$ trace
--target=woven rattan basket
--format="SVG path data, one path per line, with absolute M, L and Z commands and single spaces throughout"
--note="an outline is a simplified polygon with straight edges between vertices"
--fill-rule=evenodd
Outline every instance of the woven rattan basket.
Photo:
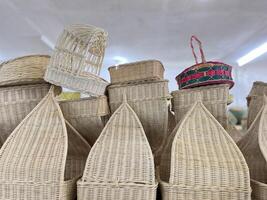
M 17 58 L 3 63 L 0 66 L 0 86 L 20 85 L 27 84 L 44 83 L 43 77 L 50 58 L 49 56 L 45 55 L 29 55 L 31 56 L 26 56 Z
M 225 129 L 227 126 L 227 104 L 229 93 L 229 86 L 226 84 L 221 84 L 219 85 L 207 86 L 194 88 L 192 89 L 180 90 L 172 92 L 173 100 L 172 98 L 173 104 L 173 106 L 177 123 L 182 119 L 187 112 L 197 100 L 198 96 L 202 96 L 201 97 L 203 103 L 206 107 L 212 114 L 222 125 Z
M 157 80 L 163 80 L 164 72 L 164 68 L 161 62 L 156 60 L 144 60 L 146 61 L 141 61 L 132 63 L 124 64 L 116 66 L 113 66 L 108 69 L 110 74 L 112 84 L 133 82 Z
M 175 128 L 169 138 L 163 154 L 160 169 L 162 200 L 205 200 L 250 199 L 250 186 L 249 171 L 244 158 L 242 154 L 234 142 L 224 129 L 200 101 L 197 101 L 191 108 L 180 122 Z
M 5 142 L 7 138 L 11 133 L 17 126 L 32 110 L 41 100 L 48 92 L 50 87 L 50 84 L 43 83 L 45 84 L 25 85 L 21 86 L 1 87 L 0 88 L 0 143 L 0 147 Z
M 237 128 L 229 123 L 227 128 L 226 130 L 228 133 L 236 143 L 240 140 L 243 136 L 240 130 L 237 130 Z
M 78 183 L 78 200 L 82 200 L 93 199 L 97 200 L 101 199 L 106 200 L 138 200 L 155 200 L 157 185 L 155 178 L 155 174 L 153 156 L 143 128 L 136 114 L 126 101 L 126 97 L 120 107 L 114 112 L 92 149 L 87 160 L 85 170 L 82 178 Z
M 35 200 L 73 200 L 76 196 L 76 181 L 82 174 L 87 156 L 90 149 L 89 145 L 69 123 L 65 121 L 57 101 L 54 96 L 52 88 L 47 95 L 15 129 L 0 150 L 0 200 L 16 200 L 20 199 Z
M 267 83 L 257 81 L 255 82 L 254 82 L 251 90 L 247 98 L 248 111 L 247 126 L 249 128 L 251 124 L 252 124 L 260 110 L 263 105 L 263 100 L 262 96 L 267 95 Z
M 96 140 L 104 127 L 106 120 L 106 116 L 108 116 L 110 112 L 106 96 L 101 96 L 99 97 L 93 97 L 85 98 L 77 100 L 64 101 L 60 102 L 60 105 L 64 116 L 78 132 L 82 134 L 83 137 L 87 140 L 90 145 L 93 145 Z
M 267 136 L 267 103 L 266 97 L 262 97 L 264 102 L 264 106 L 260 110 L 254 121 L 248 130 L 246 135 L 237 143 L 243 154 L 248 164 L 250 170 L 250 174 L 252 181 L 252 198 L 256 200 L 262 200 L 267 198 L 266 193 L 267 195 Z
M 123 94 L 127 95 L 128 102 L 135 112 L 139 118 L 143 126 L 149 142 L 151 146 L 153 152 L 160 148 L 165 137 L 167 133 L 168 127 L 168 100 L 170 97 L 168 89 L 168 81 L 156 81 L 152 82 L 136 84 L 122 84 L 112 85 L 108 87 L 109 99 L 109 103 L 112 114 L 122 103 L 122 98 Z
M 107 33 L 102 29 L 93 26 L 85 25 L 72 25 L 65 28 L 65 29 L 58 39 L 54 52 L 50 60 L 47 70 L 45 74 L 45 80 L 54 84 L 66 87 L 75 90 L 93 95 L 100 95 L 104 94 L 106 86 L 109 84 L 98 76 L 101 69 L 105 51 Z

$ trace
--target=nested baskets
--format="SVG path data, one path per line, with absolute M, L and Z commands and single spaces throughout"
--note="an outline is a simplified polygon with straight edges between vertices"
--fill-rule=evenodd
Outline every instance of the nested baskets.
M 100 134 L 105 125 L 106 119 L 110 112 L 106 96 L 102 96 L 98 97 L 92 97 L 75 100 L 61 101 L 60 104 L 64 116 L 79 133 L 81 133 L 84 138 L 88 141 L 90 145 L 93 145 L 96 140 Z
M 226 84 L 221 84 L 217 85 L 201 87 L 200 87 L 184 90 L 180 90 L 172 92 L 173 100 L 172 98 L 174 111 L 175 112 L 176 122 L 178 123 L 191 108 L 198 98 L 200 97 L 203 103 L 206 107 L 225 129 L 227 126 L 227 105 L 229 94 L 229 86 Z
M 41 100 L 48 92 L 50 87 L 50 84 L 45 83 L 43 84 L 26 85 L 18 86 L 4 87 L 0 87 L 0 143 L 0 147 L 5 142 L 7 138 L 16 127 L 32 110 Z
M 76 181 L 82 174 L 85 162 L 90 149 L 89 145 L 69 123 L 65 121 L 58 104 L 51 89 L 49 93 L 43 99 L 17 127 L 8 138 L 0 150 L 0 199 L 5 200 L 16 200 L 20 199 L 35 200 L 73 200 L 76 196 Z
M 122 84 L 112 85 L 108 87 L 109 99 L 109 103 L 112 114 L 122 103 L 122 98 L 123 94 L 126 94 L 129 104 L 133 109 L 139 118 L 143 126 L 149 142 L 151 146 L 153 152 L 159 149 L 167 133 L 168 127 L 168 100 L 170 97 L 168 89 L 168 81 L 155 81 L 151 82 L 135 84 Z
M 109 83 L 99 77 L 100 71 L 101 69 L 105 51 L 107 33 L 103 29 L 92 26 L 86 25 L 76 25 L 67 26 L 58 39 L 54 52 L 50 60 L 47 70 L 45 74 L 45 80 L 54 84 L 69 88 L 75 90 L 93 95 L 99 95 L 104 94 L 106 87 Z
M 85 200 L 90 199 L 101 200 L 99 199 L 108 200 L 127 200 L 155 200 L 157 185 L 155 178 L 155 174 L 153 156 L 143 128 L 136 114 L 126 101 L 125 97 L 123 102 L 119 108 L 112 115 L 92 149 L 87 160 L 82 179 L 78 183 L 78 200 Z
M 266 197 L 267 191 L 267 134 L 267 110 L 266 97 L 262 97 L 264 102 L 264 106 L 260 110 L 255 119 L 248 130 L 246 135 L 237 143 L 244 156 L 247 162 L 249 167 L 252 187 L 252 199 L 259 200 L 265 200 L 267 196 Z
M 262 96 L 267 95 L 267 83 L 257 81 L 253 83 L 253 86 L 247 98 L 248 111 L 248 115 L 247 124 L 248 128 L 249 128 L 251 124 L 252 124 L 261 108 L 263 105 L 263 100 Z
M 179 86 L 179 89 L 185 89 L 190 88 L 207 85 L 218 84 L 228 84 L 230 88 L 233 87 L 234 83 L 232 77 L 232 68 L 231 66 L 221 62 L 209 61 L 208 63 L 206 60 L 202 49 L 202 45 L 200 41 L 196 36 L 192 36 L 190 42 L 192 50 L 196 63 L 196 64 L 186 69 L 182 72 L 176 77 L 176 80 Z M 194 40 L 198 42 L 200 52 L 202 60 L 200 64 L 194 50 L 193 42 Z
M 132 62 L 134 63 L 122 64 L 117 66 L 113 66 L 108 69 L 110 74 L 112 84 L 123 83 L 136 82 L 141 81 L 162 80 L 163 80 L 164 72 L 164 68 L 161 62 L 157 60 L 144 60 L 146 61 Z
M 219 199 L 223 200 L 228 199 L 250 199 L 250 184 L 249 171 L 243 155 L 229 135 L 213 116 L 200 101 L 197 101 L 187 113 L 183 119 L 175 128 L 169 139 L 166 147 L 163 153 L 160 169 L 161 189 L 163 200 L 197 200 L 208 199 L 210 200 Z
M 26 56 L 13 59 L 3 63 L 0 66 L 0 86 L 4 86 L 17 85 L 27 84 L 44 83 L 43 77 L 50 58 L 50 56 L 44 55 L 28 55 L 30 56 Z

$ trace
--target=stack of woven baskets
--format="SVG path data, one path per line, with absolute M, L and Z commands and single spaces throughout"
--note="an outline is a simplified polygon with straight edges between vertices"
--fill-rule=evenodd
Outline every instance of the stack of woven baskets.
M 114 113 L 117 108 L 121 105 L 123 95 L 125 94 L 128 102 L 139 118 L 143 126 L 154 155 L 157 157 L 162 146 L 168 130 L 168 99 L 170 99 L 170 95 L 168 89 L 168 81 L 164 79 L 164 68 L 161 62 L 156 60 L 145 60 L 147 61 L 142 61 L 110 67 L 109 69 L 111 80 L 111 84 L 108 88 L 109 100 L 111 112 Z

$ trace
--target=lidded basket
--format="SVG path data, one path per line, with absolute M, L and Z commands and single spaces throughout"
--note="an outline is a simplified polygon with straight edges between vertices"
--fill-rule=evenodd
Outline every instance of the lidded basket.
M 56 45 L 55 49 L 52 56 L 45 74 L 45 80 L 54 84 L 82 92 L 87 93 L 94 96 L 104 94 L 105 89 L 108 84 L 105 80 L 100 78 L 99 76 L 103 61 L 106 46 L 106 42 L 107 34 L 103 29 L 93 26 L 88 25 L 74 24 L 66 27 L 63 32 L 58 39 Z
M 19 85 L 29 84 L 44 83 L 43 77 L 45 73 L 46 68 L 49 62 L 50 56 L 46 55 L 28 55 L 30 56 L 25 56 L 16 58 L 3 63 L 0 66 L 0 86 L 4 86 Z
M 0 151 L 0 199 L 7 200 L 15 200 L 20 199 L 35 200 L 39 199 L 46 200 L 71 200 L 76 198 L 76 181 L 82 174 L 85 162 L 90 149 L 89 145 L 69 123 L 65 121 L 54 95 L 52 87 L 47 95 L 43 99 L 27 116 L 16 128 L 8 138 L 2 147 Z
M 179 86 L 179 89 L 185 89 L 190 88 L 207 85 L 218 84 L 228 84 L 230 88 L 233 87 L 234 83 L 232 77 L 232 67 L 229 65 L 221 62 L 209 61 L 207 62 L 204 55 L 202 48 L 202 45 L 200 41 L 196 36 L 192 36 L 190 41 L 192 50 L 196 63 L 196 64 L 186 69 L 182 72 L 176 77 L 176 80 Z M 194 40 L 198 42 L 200 52 L 202 60 L 200 64 L 194 50 L 193 42 Z
M 157 182 L 156 184 L 153 156 L 141 123 L 133 110 L 126 101 L 126 97 L 118 109 L 112 115 L 92 149 L 87 160 L 83 176 L 78 183 L 78 200 L 96 199 L 111 200 L 126 200 L 124 199 L 134 200 L 138 199 L 143 200 L 155 200 L 156 196 Z
M 198 200 L 207 199 L 211 200 L 218 199 L 250 199 L 250 188 L 249 171 L 244 158 L 242 154 L 234 142 L 223 128 L 201 102 L 197 101 L 187 113 L 180 123 L 178 123 L 169 138 L 162 155 L 162 159 L 160 167 L 161 191 L 163 200 Z

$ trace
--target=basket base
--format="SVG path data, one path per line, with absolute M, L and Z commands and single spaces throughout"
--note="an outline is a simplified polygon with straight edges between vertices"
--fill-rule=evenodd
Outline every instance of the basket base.
M 85 200 L 89 199 L 96 200 L 146 200 L 156 200 L 157 190 L 157 184 L 153 185 L 135 184 L 115 184 L 93 183 L 86 183 L 79 181 L 78 184 L 78 200 Z

